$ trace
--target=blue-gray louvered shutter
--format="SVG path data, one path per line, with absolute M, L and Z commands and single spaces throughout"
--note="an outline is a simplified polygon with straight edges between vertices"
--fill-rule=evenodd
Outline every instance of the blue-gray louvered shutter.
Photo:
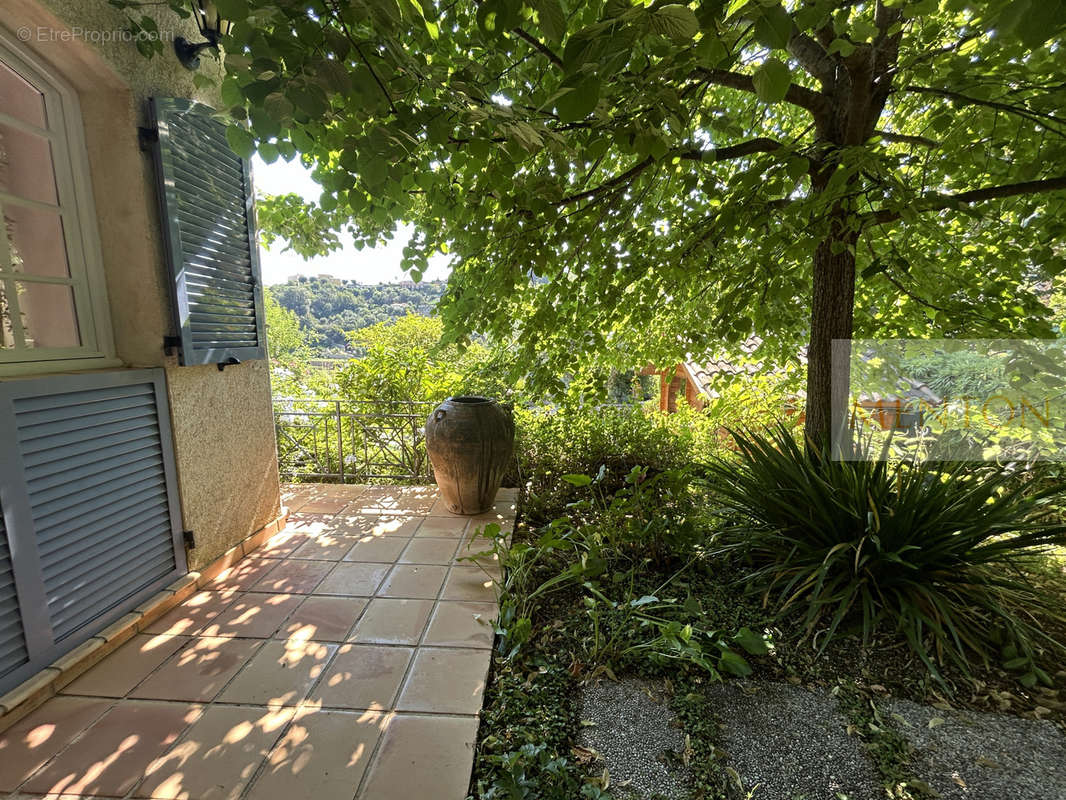
M 2 508 L 0 508 L 0 679 L 27 663 L 29 659 L 14 577 L 14 572 Z
M 253 194 L 248 161 L 235 155 L 226 141 L 225 127 L 208 107 L 187 100 L 155 97 L 151 102 L 152 116 L 158 135 L 155 149 L 157 177 L 165 240 L 174 291 L 174 304 L 181 341 L 182 364 L 226 363 L 266 357 L 265 323 L 254 221 Z
M 154 369 L 105 372 L 0 382 L 0 446 L 5 454 L 0 466 L 0 494 L 3 498 L 7 550 L 0 548 L 0 694 L 29 671 L 46 666 L 183 573 L 186 567 L 163 370 Z M 17 603 L 29 665 L 18 666 L 19 653 L 10 656 L 12 671 L 6 671 L 7 575 L 4 571 L 4 552 L 10 555 L 11 577 L 18 588 Z

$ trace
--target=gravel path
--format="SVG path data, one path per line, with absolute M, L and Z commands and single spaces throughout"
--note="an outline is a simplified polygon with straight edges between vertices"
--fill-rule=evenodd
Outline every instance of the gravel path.
M 884 704 L 900 731 L 916 749 L 914 768 L 919 778 L 927 783 L 946 800 L 1066 800 L 1066 739 L 1052 722 L 1024 719 L 1004 714 L 944 711 L 903 700 L 891 700 Z
M 721 745 L 727 756 L 726 763 L 739 775 L 751 800 L 878 800 L 886 796 L 858 738 L 846 735 L 847 723 L 830 691 L 773 683 L 730 681 L 707 688 L 713 712 L 721 724 Z M 1066 738 L 1053 723 L 1000 714 L 940 710 L 902 699 L 889 699 L 879 703 L 885 715 L 914 748 L 912 775 L 929 785 L 944 800 L 1066 800 Z M 629 678 L 619 683 L 602 681 L 582 691 L 581 718 L 593 724 L 583 729 L 578 742 L 603 756 L 616 796 L 642 798 L 662 795 L 675 800 L 686 797 L 687 775 L 670 753 L 680 754 L 685 739 L 657 684 Z
M 814 691 L 785 684 L 730 682 L 710 687 L 709 693 L 723 727 L 723 746 L 728 754 L 728 762 L 740 775 L 753 800 L 873 800 L 884 795 L 866 758 L 860 740 L 847 736 L 845 719 L 838 712 L 835 698 L 826 691 Z
M 684 736 L 675 723 L 674 715 L 667 705 L 659 685 L 635 679 L 627 679 L 620 682 L 600 681 L 585 688 L 581 697 L 581 720 L 593 723 L 583 728 L 578 739 L 578 745 L 597 751 L 604 759 L 611 781 L 613 793 L 620 797 L 625 796 L 616 788 L 624 786 L 630 796 L 649 797 L 655 793 L 673 799 L 685 798 L 687 791 L 687 780 L 678 758 L 670 758 L 669 753 L 680 754 L 684 746 Z

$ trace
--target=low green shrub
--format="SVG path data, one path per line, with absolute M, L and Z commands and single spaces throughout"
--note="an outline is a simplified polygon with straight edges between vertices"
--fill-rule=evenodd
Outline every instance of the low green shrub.
M 670 423 L 667 417 L 656 412 L 647 412 L 639 405 L 593 407 L 568 404 L 559 407 L 547 406 L 515 409 L 518 451 L 524 475 L 531 481 L 534 494 L 542 497 L 567 489 L 558 482 L 563 474 L 595 474 L 603 467 L 603 487 L 609 491 L 621 488 L 625 477 L 634 466 L 641 465 L 655 472 L 685 466 L 691 460 L 690 432 Z
M 498 658 L 494 664 L 494 680 L 488 688 L 482 715 L 482 729 L 489 732 L 478 742 L 471 798 L 478 800 L 575 800 L 579 798 L 609 800 L 610 796 L 585 780 L 584 770 L 576 763 L 570 752 L 572 732 L 579 723 L 573 696 L 574 684 L 565 667 L 556 660 L 542 660 L 536 665 L 520 665 Z
M 843 631 L 858 629 L 865 644 L 882 625 L 899 631 L 934 676 L 940 677 L 938 666 L 950 661 L 968 675 L 976 662 L 985 665 L 997 660 L 1010 670 L 1018 670 L 1025 685 L 1051 681 L 1038 664 L 1041 656 L 1064 649 L 1033 621 L 1033 612 L 1056 613 L 1023 574 L 1024 560 L 1066 542 L 1066 526 L 1049 516 L 1055 486 L 1033 491 L 1011 474 L 998 469 L 865 459 L 839 462 L 826 453 L 801 448 L 788 430 L 779 428 L 764 434 L 748 432 L 734 435 L 740 458 L 714 461 L 706 474 L 719 502 L 723 529 L 717 536 L 723 549 L 742 548 L 755 563 L 748 579 L 780 613 L 799 612 L 811 634 L 816 630 L 820 650 Z
M 601 468 L 595 477 L 579 474 L 562 475 L 562 480 L 580 493 L 564 513 L 539 529 L 537 536 L 508 543 L 497 524 L 489 524 L 480 534 L 491 546 L 483 555 L 493 554 L 507 567 L 500 588 L 499 653 L 510 660 L 524 651 L 544 621 L 544 611 L 560 594 L 580 603 L 587 625 L 576 647 L 583 668 L 593 670 L 643 662 L 654 664 L 678 661 L 694 664 L 716 679 L 722 673 L 749 675 L 752 669 L 740 651 L 762 656 L 769 651 L 765 637 L 746 628 L 729 633 L 705 615 L 697 598 L 683 596 L 678 586 L 702 556 L 699 546 L 708 532 L 690 490 L 690 470 L 667 470 L 654 475 L 638 465 L 627 472 L 621 489 L 612 492 L 604 487 L 606 470 Z
M 593 405 L 583 402 L 581 393 L 565 397 L 556 404 L 515 402 L 517 474 L 508 477 L 516 484 L 529 482 L 532 496 L 527 512 L 538 522 L 552 519 L 576 493 L 558 480 L 563 474 L 600 474 L 602 488 L 610 493 L 623 488 L 625 477 L 635 465 L 644 468 L 650 474 L 706 463 L 715 456 L 728 456 L 733 445 L 726 429 L 780 423 L 795 427 L 800 417 L 793 412 L 791 386 L 785 376 L 739 375 L 723 381 L 702 411 L 679 400 L 676 413 L 661 413 L 657 404 Z

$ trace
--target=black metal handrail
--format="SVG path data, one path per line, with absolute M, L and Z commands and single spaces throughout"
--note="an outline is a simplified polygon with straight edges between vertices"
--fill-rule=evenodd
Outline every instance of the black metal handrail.
M 429 413 L 438 404 L 426 401 L 353 400 L 334 398 L 274 398 L 273 403 L 278 450 L 279 473 L 287 480 L 314 480 L 345 483 L 397 482 L 418 484 L 432 482 L 432 471 L 425 449 L 424 426 Z

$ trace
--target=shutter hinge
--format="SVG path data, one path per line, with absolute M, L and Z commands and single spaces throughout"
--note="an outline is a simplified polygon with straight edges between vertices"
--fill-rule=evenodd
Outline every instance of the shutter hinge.
M 230 366 L 237 365 L 241 363 L 239 359 L 233 356 L 231 356 L 223 361 L 217 363 L 217 367 L 220 372 L 223 371 L 226 366 Z
M 181 346 L 182 342 L 180 336 L 173 336 L 165 335 L 163 341 L 163 350 L 166 355 L 176 355 Z
M 142 127 L 138 126 L 138 141 L 141 152 L 151 149 L 152 146 L 159 141 L 159 135 L 158 128 Z
M 182 532 L 185 546 L 189 549 L 195 549 L 196 546 L 195 535 L 194 531 L 190 530 L 185 530 Z

